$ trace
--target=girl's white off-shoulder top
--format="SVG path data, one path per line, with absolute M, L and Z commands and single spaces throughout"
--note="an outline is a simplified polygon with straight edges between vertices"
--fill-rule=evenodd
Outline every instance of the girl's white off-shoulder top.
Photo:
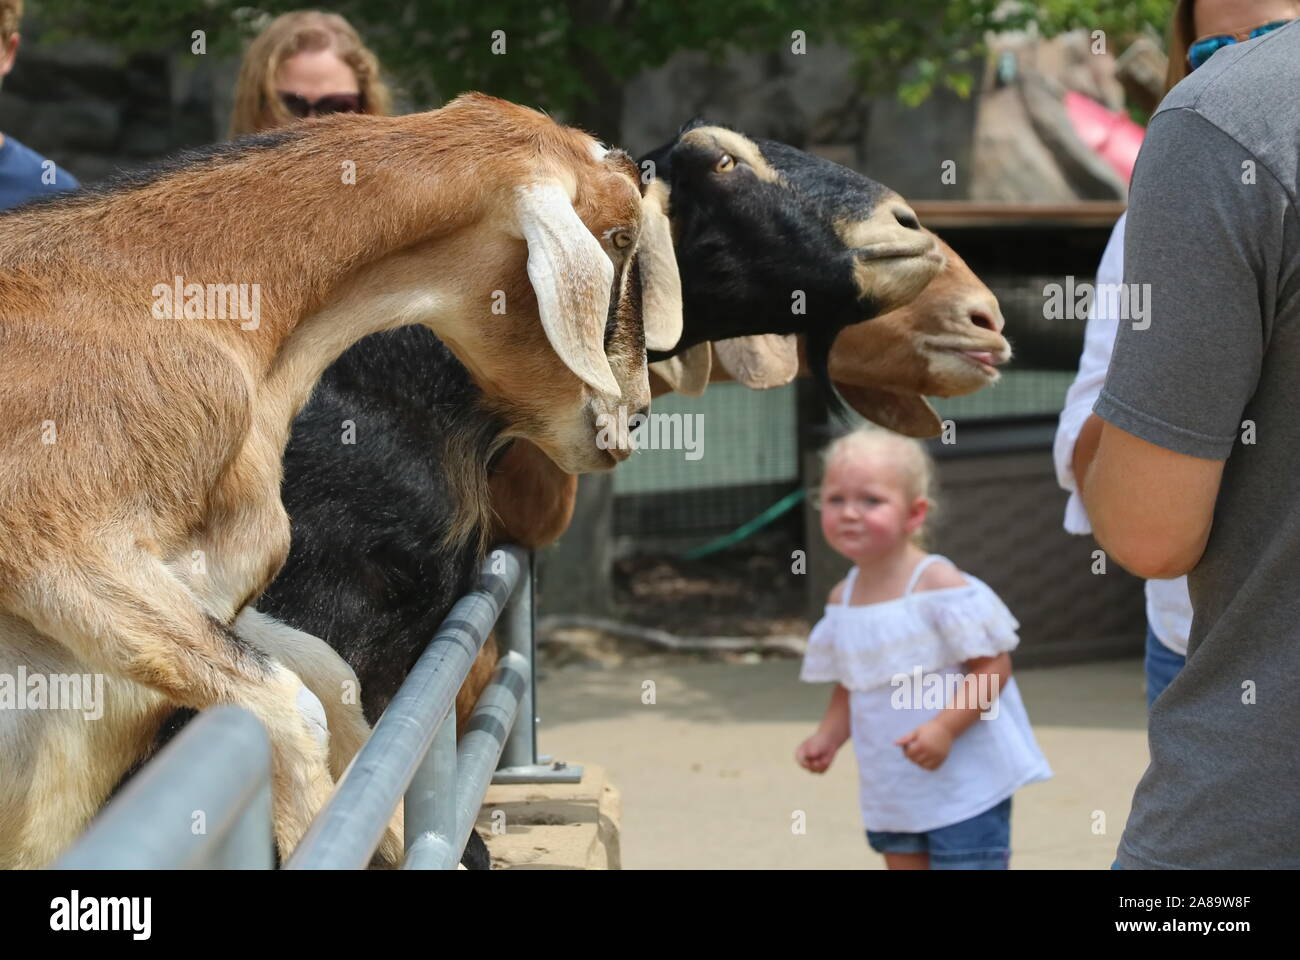
M 925 566 L 946 558 L 930 554 L 917 566 L 903 595 L 893 600 L 850 607 L 857 567 L 848 574 L 842 603 L 829 606 L 811 632 L 800 678 L 810 682 L 836 681 L 850 690 L 852 737 L 859 764 L 861 809 L 866 829 L 883 832 L 926 832 L 969 819 L 1006 799 L 1022 786 L 1051 778 L 1052 773 L 1035 740 L 1014 677 L 1007 682 L 983 717 L 954 740 L 949 756 L 937 770 L 927 771 L 906 758 L 895 741 L 942 711 L 964 679 L 963 661 L 1007 652 L 1018 646 L 1018 622 L 990 586 L 963 570 L 968 585 L 920 592 L 913 590 Z M 988 695 L 975 687 L 976 697 Z

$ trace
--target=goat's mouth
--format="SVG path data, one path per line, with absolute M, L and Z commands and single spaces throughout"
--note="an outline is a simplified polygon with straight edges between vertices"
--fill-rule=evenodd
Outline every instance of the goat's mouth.
M 960 355 L 972 362 L 979 368 L 990 374 L 997 374 L 996 365 L 997 362 L 991 352 L 966 350 L 960 351 Z
M 930 344 L 930 349 L 934 354 L 959 358 L 964 367 L 977 371 L 988 383 L 1000 379 L 1001 374 L 997 367 L 1011 360 L 1011 352 L 1009 348 L 997 349 L 981 349 L 981 345 L 968 343 L 948 344 Z
M 919 258 L 942 265 L 946 260 L 937 243 L 932 240 L 927 243 L 882 242 L 856 248 L 853 253 L 859 260 L 866 261 Z

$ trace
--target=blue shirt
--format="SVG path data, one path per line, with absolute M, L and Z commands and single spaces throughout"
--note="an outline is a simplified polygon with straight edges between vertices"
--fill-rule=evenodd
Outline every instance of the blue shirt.
M 0 147 L 0 210 L 5 210 L 38 196 L 75 189 L 80 185 L 73 176 L 55 165 L 11 136 L 5 135 L 3 143 Z

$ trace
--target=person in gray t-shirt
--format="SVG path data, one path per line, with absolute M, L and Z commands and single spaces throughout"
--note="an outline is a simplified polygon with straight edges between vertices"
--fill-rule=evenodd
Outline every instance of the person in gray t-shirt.
M 1186 664 L 1150 713 L 1150 765 L 1139 784 L 1117 857 L 1120 868 L 1300 868 L 1300 224 L 1296 204 L 1300 123 L 1300 21 L 1257 39 L 1223 48 L 1170 92 L 1151 120 L 1132 183 L 1125 249 L 1125 287 L 1150 308 L 1140 320 L 1121 321 L 1109 375 L 1093 411 L 1106 422 L 1083 492 L 1097 539 L 1120 564 L 1145 578 L 1188 575 L 1194 613 Z

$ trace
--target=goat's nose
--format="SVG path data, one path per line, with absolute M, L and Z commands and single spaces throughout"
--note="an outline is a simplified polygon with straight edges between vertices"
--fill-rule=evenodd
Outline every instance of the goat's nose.
M 1005 324 L 1005 320 L 998 306 L 995 302 L 991 305 L 974 305 L 968 309 L 967 318 L 975 326 L 995 332 L 1002 332 Z
M 893 209 L 893 213 L 897 222 L 902 226 L 908 229 L 919 230 L 921 229 L 918 218 L 912 210 L 906 207 L 898 206 Z
M 640 417 L 631 428 L 633 432 L 641 427 L 642 424 L 646 422 L 651 406 L 647 405 L 641 408 L 632 415 Z

